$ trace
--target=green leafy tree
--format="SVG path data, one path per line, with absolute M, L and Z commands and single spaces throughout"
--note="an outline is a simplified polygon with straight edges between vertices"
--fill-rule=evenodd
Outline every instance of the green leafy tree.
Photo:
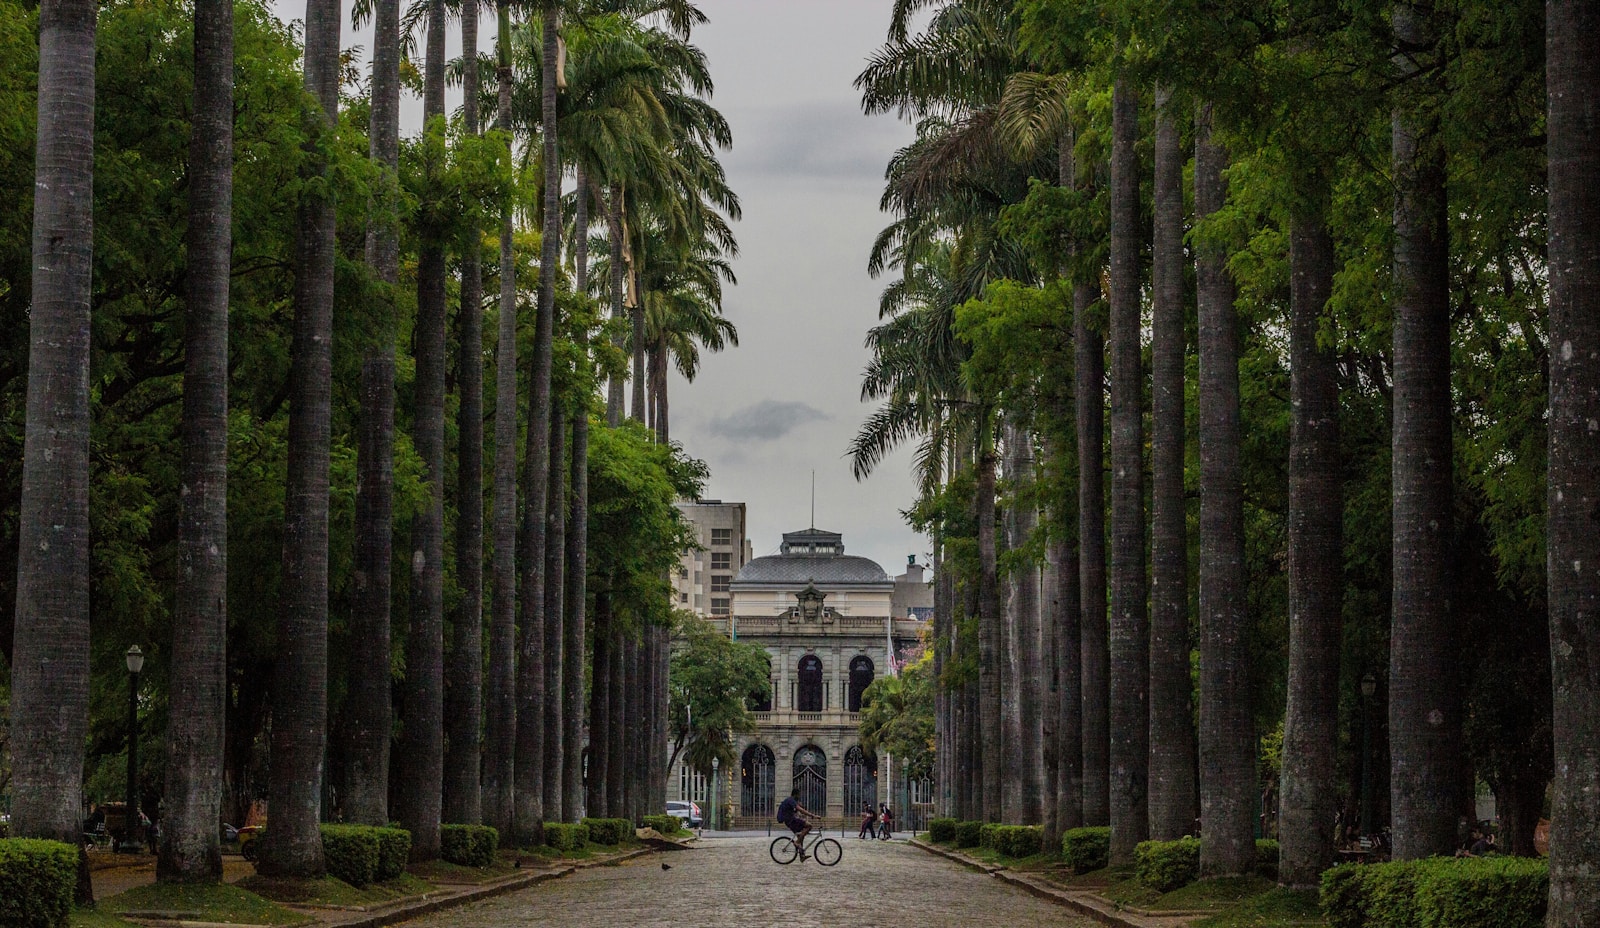
M 673 770 L 681 754 L 694 770 L 710 776 L 713 758 L 730 769 L 738 763 L 735 736 L 755 730 L 755 719 L 749 708 L 751 701 L 770 698 L 770 658 L 763 647 L 733 640 L 709 623 L 688 613 L 678 612 L 669 673 L 671 753 L 666 767 Z

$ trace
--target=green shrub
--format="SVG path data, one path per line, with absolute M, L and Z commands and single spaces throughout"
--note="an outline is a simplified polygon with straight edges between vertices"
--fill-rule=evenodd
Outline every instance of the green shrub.
M 1109 862 L 1110 828 L 1102 826 L 1071 829 L 1064 833 L 1062 841 L 1062 851 L 1065 862 L 1078 874 L 1105 868 Z
M 1167 893 L 1187 885 L 1197 879 L 1200 843 L 1199 839 L 1190 837 L 1171 841 L 1148 841 L 1139 843 L 1135 849 L 1136 876 L 1144 885 L 1159 892 Z
M 935 843 L 951 843 L 955 841 L 957 829 L 960 823 L 956 818 L 935 818 L 928 821 L 928 830 L 929 840 Z
M 1257 839 L 1255 843 L 1256 847 L 1256 871 L 1258 875 L 1275 882 L 1277 881 L 1280 852 L 1280 845 L 1277 840 L 1267 839 Z
M 1419 871 L 1416 882 L 1416 906 L 1420 928 L 1540 928 L 1544 923 L 1549 891 L 1549 870 L 1547 861 L 1523 858 L 1491 857 L 1460 860 L 1445 858 L 1427 862 Z
M 994 849 L 1004 856 L 1018 859 L 1033 856 L 1041 851 L 1043 843 L 1042 827 L 1037 826 L 1004 825 L 997 827 L 993 838 Z
M 968 848 L 981 846 L 982 830 L 986 823 L 974 821 L 965 821 L 958 824 L 957 829 L 956 848 Z
M 402 828 L 393 825 L 374 829 L 378 844 L 378 857 L 374 875 L 377 881 L 388 881 L 399 877 L 404 874 L 408 863 L 412 840 L 410 832 Z
M 1326 872 L 1322 880 L 1321 901 L 1331 928 L 1419 928 L 1416 904 L 1416 879 L 1427 862 L 1407 861 L 1401 862 L 1340 866 Z
M 1371 865 L 1361 864 L 1342 864 L 1322 872 L 1319 893 L 1319 904 L 1331 928 L 1362 928 L 1364 921 L 1365 901 L 1363 877 Z
M 0 925 L 9 928 L 64 928 L 67 924 L 75 894 L 80 850 L 65 843 L 33 839 L 0 839 Z
M 319 826 L 327 873 L 355 887 L 363 887 L 374 881 L 379 867 L 379 852 L 378 829 L 369 826 L 327 824 Z
M 591 840 L 590 828 L 585 824 L 545 823 L 544 828 L 544 840 L 546 845 L 558 851 L 568 852 L 580 849 Z
M 666 836 L 675 835 L 685 830 L 677 817 L 670 815 L 652 815 L 644 816 L 644 825 L 655 830 L 659 833 Z
M 445 862 L 472 867 L 488 867 L 494 863 L 499 841 L 499 831 L 491 826 L 448 824 L 441 826 L 441 857 Z
M 618 845 L 635 834 L 633 823 L 630 819 L 620 818 L 585 818 L 582 823 L 589 828 L 589 840 L 597 844 L 609 846 Z

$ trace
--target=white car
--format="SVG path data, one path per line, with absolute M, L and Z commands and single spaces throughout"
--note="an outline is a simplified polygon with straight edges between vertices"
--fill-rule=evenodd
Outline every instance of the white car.
M 688 828 L 700 828 L 703 823 L 701 810 L 697 803 L 690 801 L 668 801 L 666 813 L 677 818 Z

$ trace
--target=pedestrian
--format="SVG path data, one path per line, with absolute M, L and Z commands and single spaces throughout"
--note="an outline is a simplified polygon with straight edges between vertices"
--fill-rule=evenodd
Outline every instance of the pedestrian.
M 886 803 L 880 804 L 879 821 L 880 825 L 879 836 L 880 839 L 887 840 L 891 838 L 892 834 L 893 817 L 891 808 Z
M 858 839 L 865 839 L 871 836 L 875 835 L 875 825 L 877 820 L 877 816 L 873 808 L 871 803 L 864 803 L 863 808 L 863 816 L 860 831 L 858 835 Z

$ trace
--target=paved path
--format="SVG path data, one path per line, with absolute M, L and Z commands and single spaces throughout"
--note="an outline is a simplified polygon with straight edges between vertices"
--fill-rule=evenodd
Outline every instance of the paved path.
M 565 928 L 647 928 L 651 926 L 748 928 L 767 925 L 861 928 L 868 925 L 925 928 L 1086 928 L 1094 924 L 989 876 L 961 867 L 900 842 L 869 842 L 845 838 L 843 861 L 826 869 L 809 860 L 779 867 L 768 857 L 768 839 L 764 836 L 708 838 L 691 850 L 650 855 L 618 866 L 592 868 L 562 879 L 472 905 L 432 915 L 409 924 L 417 928 L 516 928 L 559 924 Z M 797 906 L 804 910 L 797 919 L 785 916 Z

